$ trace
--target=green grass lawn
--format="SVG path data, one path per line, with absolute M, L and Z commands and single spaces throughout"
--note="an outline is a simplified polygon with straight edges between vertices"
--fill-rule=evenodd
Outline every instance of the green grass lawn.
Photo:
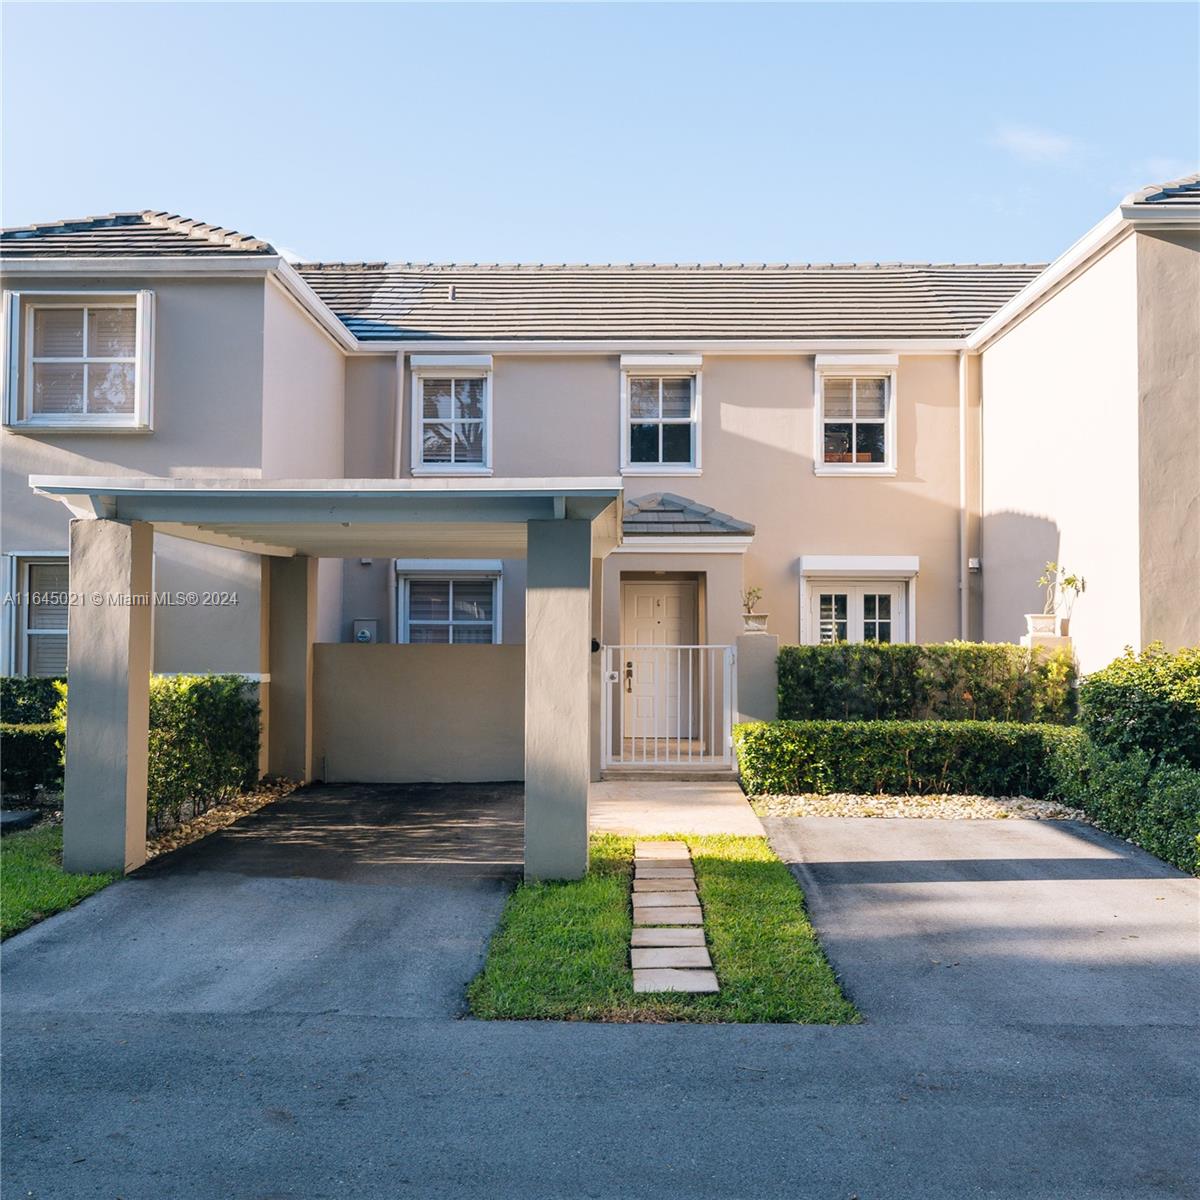
M 606 835 L 592 837 L 590 875 L 578 882 L 521 885 L 510 899 L 481 973 L 470 985 L 468 995 L 472 1014 L 487 1019 L 544 1019 L 644 1021 L 852 1023 L 860 1018 L 842 993 L 805 913 L 802 894 L 788 868 L 774 855 L 763 838 L 679 835 L 692 851 L 709 948 L 722 990 L 716 995 L 634 994 L 629 959 L 633 839 Z
M 9 834 L 0 839 L 0 937 L 5 938 L 46 917 L 73 905 L 119 878 L 117 872 L 91 875 L 65 873 L 61 868 L 62 830 L 60 825 L 47 824 L 28 830 Z

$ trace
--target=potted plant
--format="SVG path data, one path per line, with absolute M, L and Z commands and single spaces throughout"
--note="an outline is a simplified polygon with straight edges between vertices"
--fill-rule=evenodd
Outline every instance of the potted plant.
M 1071 613 L 1076 600 L 1086 589 L 1086 580 L 1081 576 L 1068 572 L 1056 562 L 1048 562 L 1037 583 L 1045 592 L 1044 608 L 1042 614 L 1026 614 L 1027 628 L 1030 634 L 1068 636 Z
M 743 628 L 745 633 L 766 632 L 769 613 L 755 613 L 754 608 L 763 595 L 762 588 L 752 587 L 742 593 L 743 611 Z

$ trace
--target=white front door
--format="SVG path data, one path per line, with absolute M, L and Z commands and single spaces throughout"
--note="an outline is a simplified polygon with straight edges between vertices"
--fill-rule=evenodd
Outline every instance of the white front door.
M 905 584 L 880 581 L 865 582 L 827 580 L 814 580 L 809 585 L 809 641 L 818 643 L 874 641 L 884 643 L 907 642 L 907 616 L 905 610 Z
M 626 582 L 622 584 L 622 641 L 627 647 L 621 668 L 626 685 L 622 689 L 625 707 L 623 728 L 626 738 L 692 737 L 693 707 L 688 682 L 692 659 L 686 652 L 656 652 L 641 648 L 693 646 L 697 640 L 697 590 L 694 581 L 665 581 L 661 582 Z

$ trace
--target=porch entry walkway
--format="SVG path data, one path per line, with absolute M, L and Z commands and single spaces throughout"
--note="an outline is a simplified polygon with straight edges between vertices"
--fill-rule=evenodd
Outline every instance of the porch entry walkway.
M 608 780 L 592 783 L 589 801 L 590 830 L 594 833 L 610 833 L 628 836 L 649 836 L 685 832 L 702 835 L 725 834 L 740 836 L 764 836 L 764 828 L 735 780 L 719 781 L 640 781 Z

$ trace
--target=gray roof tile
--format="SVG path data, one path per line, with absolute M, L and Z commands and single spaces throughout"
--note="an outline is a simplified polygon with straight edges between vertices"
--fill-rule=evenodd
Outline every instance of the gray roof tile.
M 1200 208 L 1200 172 L 1164 183 L 1147 186 L 1127 197 L 1125 205 L 1152 205 L 1163 204 L 1196 206 Z
M 625 501 L 623 513 L 623 533 L 627 537 L 666 535 L 670 534 L 730 536 L 749 536 L 754 534 L 756 528 L 751 524 L 684 497 L 671 493 L 653 493 Z
M 139 213 L 118 213 L 0 230 L 0 254 L 6 260 L 36 257 L 79 257 L 88 256 L 123 257 L 230 254 L 251 254 L 272 255 L 276 252 L 268 242 L 237 232 L 165 212 L 144 211 Z

